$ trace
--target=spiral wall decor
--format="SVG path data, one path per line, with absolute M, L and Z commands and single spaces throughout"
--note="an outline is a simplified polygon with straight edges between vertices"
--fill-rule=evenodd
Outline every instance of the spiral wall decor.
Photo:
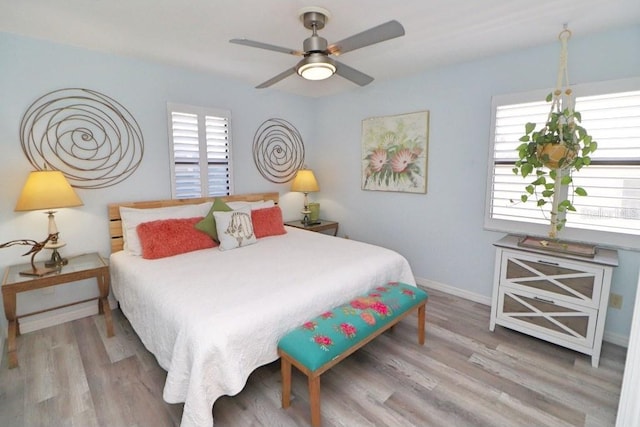
M 20 136 L 22 148 L 29 161 L 37 170 L 52 169 L 61 171 L 74 187 L 93 189 L 102 188 L 114 185 L 128 178 L 137 168 L 142 160 L 144 144 L 141 129 L 136 121 L 126 108 L 112 98 L 93 90 L 77 88 L 57 90 L 46 94 L 36 100 L 27 110 L 22 119 L 20 130 Z
M 297 129 L 290 123 L 285 120 L 277 118 L 271 118 L 262 123 L 256 132 L 253 143 L 253 155 L 254 161 L 259 171 L 264 178 L 275 183 L 284 183 L 293 179 L 297 170 L 303 167 L 305 153 L 302 138 Z

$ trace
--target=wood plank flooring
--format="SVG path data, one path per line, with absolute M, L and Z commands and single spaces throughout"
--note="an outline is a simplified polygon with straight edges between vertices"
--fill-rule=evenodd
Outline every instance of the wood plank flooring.
M 624 348 L 605 343 L 599 369 L 591 368 L 590 357 L 499 327 L 493 333 L 488 331 L 489 307 L 430 289 L 430 300 L 427 306 L 427 340 L 423 347 L 417 345 L 416 316 L 405 319 L 392 331 L 381 336 L 322 376 L 321 393 L 323 426 L 574 426 L 601 427 L 614 426 L 626 353 Z M 86 318 L 23 335 L 18 338 L 19 368 L 8 370 L 6 352 L 0 366 L 0 426 L 12 427 L 51 426 L 92 426 L 139 427 L 179 426 L 183 404 L 166 404 L 161 397 L 166 374 L 146 350 L 122 313 L 114 310 L 115 337 L 107 339 L 102 316 Z M 254 426 L 309 426 L 306 377 L 293 369 L 292 406 L 286 410 L 280 409 L 280 383 L 278 362 L 257 369 L 251 376 L 244 390 L 236 396 L 219 398 L 213 409 L 216 427 Z

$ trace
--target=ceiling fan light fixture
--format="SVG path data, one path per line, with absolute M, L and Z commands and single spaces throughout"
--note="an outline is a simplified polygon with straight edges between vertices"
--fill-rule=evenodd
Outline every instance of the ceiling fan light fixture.
M 336 67 L 333 60 L 322 54 L 317 53 L 313 53 L 300 61 L 296 69 L 297 73 L 302 77 L 308 80 L 323 80 L 332 76 L 336 71 Z
M 372 82 L 374 78 L 342 63 L 330 59 L 331 55 L 338 55 L 398 37 L 403 36 L 405 32 L 403 26 L 395 19 L 353 35 L 333 44 L 329 45 L 326 39 L 318 35 L 318 30 L 322 30 L 330 17 L 329 11 L 323 8 L 312 6 L 300 9 L 299 16 L 305 28 L 312 31 L 312 35 L 304 39 L 302 51 L 246 39 L 231 39 L 230 42 L 242 45 L 303 57 L 294 67 L 289 68 L 272 78 L 256 86 L 257 90 L 269 87 L 292 75 L 297 74 L 307 80 L 322 80 L 327 79 L 336 74 L 360 86 L 364 86 Z

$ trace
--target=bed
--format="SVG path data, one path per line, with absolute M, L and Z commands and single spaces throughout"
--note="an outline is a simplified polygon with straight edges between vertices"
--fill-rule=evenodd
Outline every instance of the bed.
M 110 261 L 112 291 L 121 309 L 148 350 L 153 353 L 161 367 L 168 372 L 162 396 L 167 403 L 185 402 L 181 427 L 213 425 L 212 407 L 216 399 L 224 395 L 234 395 L 241 391 L 252 371 L 277 359 L 277 343 L 282 336 L 312 316 L 319 314 L 381 284 L 393 280 L 415 285 L 415 280 L 407 260 L 396 252 L 376 246 L 285 226 L 286 233 L 259 238 L 256 243 L 231 250 L 208 248 L 157 259 L 145 259 L 124 249 L 123 226 L 119 208 L 152 209 L 190 204 L 212 203 L 212 198 L 186 200 L 173 200 L 112 204 L 108 208 L 112 251 Z M 224 201 L 278 201 L 278 193 L 255 193 L 223 197 Z

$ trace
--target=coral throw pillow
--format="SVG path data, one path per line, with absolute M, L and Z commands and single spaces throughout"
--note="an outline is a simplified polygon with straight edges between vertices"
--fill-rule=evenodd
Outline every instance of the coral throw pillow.
M 284 228 L 281 210 L 279 206 L 273 206 L 275 207 L 264 208 L 251 211 L 251 214 L 254 231 L 256 238 L 285 234 L 287 232 Z
M 158 220 L 139 224 L 136 229 L 142 248 L 142 257 L 146 259 L 157 259 L 206 248 L 211 248 L 216 245 L 210 236 L 196 229 L 195 224 L 202 220 L 203 216 L 194 218 L 174 219 Z

